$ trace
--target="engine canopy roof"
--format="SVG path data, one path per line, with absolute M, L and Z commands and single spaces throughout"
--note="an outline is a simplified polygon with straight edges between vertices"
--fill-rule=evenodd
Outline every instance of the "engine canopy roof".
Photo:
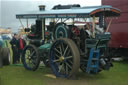
M 120 10 L 111 6 L 105 5 L 101 6 L 96 6 L 80 7 L 76 7 L 69 9 L 64 9 L 52 10 L 36 11 L 27 12 L 22 14 L 16 14 L 16 18 L 19 19 L 31 19 L 35 18 L 33 19 L 49 18 L 85 18 L 94 16 L 99 17 L 101 13 L 104 13 L 104 16 L 109 17 L 119 16 L 120 14 Z

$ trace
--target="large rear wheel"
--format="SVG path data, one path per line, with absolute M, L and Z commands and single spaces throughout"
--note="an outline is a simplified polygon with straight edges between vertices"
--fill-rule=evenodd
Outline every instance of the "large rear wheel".
M 56 40 L 51 47 L 50 54 L 50 58 L 49 62 L 50 60 L 50 65 L 53 72 L 57 77 L 66 77 L 68 78 L 74 76 L 78 71 L 80 64 L 80 56 L 79 51 L 75 43 L 70 39 L 65 38 L 61 38 L 61 39 Z

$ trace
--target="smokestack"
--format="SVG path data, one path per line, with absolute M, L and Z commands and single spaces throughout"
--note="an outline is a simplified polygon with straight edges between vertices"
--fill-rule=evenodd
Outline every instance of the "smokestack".
M 45 11 L 45 5 L 39 5 L 39 10 L 41 11 Z

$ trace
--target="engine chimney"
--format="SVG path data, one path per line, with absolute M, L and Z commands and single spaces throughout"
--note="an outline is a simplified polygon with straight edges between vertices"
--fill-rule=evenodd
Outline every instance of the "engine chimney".
M 45 5 L 39 5 L 39 10 L 41 11 L 45 11 Z

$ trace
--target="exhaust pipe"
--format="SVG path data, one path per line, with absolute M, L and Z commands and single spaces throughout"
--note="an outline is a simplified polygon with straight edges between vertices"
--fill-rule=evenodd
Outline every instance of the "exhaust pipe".
M 39 5 L 39 10 L 41 11 L 45 11 L 45 5 Z

